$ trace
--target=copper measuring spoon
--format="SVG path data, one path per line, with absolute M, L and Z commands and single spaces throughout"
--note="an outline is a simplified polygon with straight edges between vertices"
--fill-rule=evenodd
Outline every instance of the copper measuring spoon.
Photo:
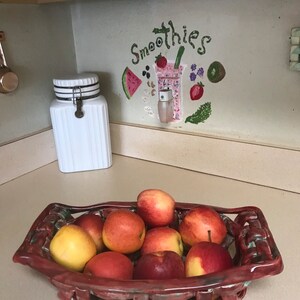
M 3 31 L 0 31 L 0 92 L 3 93 L 9 93 L 14 91 L 18 86 L 18 79 L 17 75 L 13 72 L 11 70 L 7 65 L 4 53 L 1 42 L 5 40 L 5 35 Z

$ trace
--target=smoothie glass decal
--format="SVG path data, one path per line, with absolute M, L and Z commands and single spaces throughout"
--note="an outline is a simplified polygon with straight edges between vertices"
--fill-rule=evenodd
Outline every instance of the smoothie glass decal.
M 157 78 L 157 83 L 158 91 L 164 90 L 168 90 L 168 89 L 172 91 L 173 99 L 173 121 L 180 121 L 182 118 L 183 112 L 181 91 L 182 81 L 182 75 L 186 65 L 181 64 L 181 59 L 184 52 L 184 48 L 185 47 L 181 46 L 178 51 L 175 61 L 168 61 L 162 69 L 159 65 L 155 63 L 154 68 Z

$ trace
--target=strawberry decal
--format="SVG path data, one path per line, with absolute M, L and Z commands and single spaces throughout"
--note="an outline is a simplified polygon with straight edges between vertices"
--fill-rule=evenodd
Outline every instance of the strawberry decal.
M 204 90 L 204 86 L 201 81 L 200 83 L 198 83 L 192 86 L 190 90 L 190 99 L 193 100 L 198 100 L 203 96 Z
M 167 61 L 166 57 L 161 55 L 160 53 L 156 58 L 155 62 L 158 68 L 162 68 L 162 69 L 166 67 L 167 63 Z

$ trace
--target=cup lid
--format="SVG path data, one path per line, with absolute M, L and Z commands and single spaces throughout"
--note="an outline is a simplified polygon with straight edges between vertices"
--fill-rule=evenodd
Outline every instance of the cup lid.
M 162 90 L 160 90 L 159 93 L 159 97 L 160 101 L 168 101 L 173 99 L 172 90 L 166 89 Z

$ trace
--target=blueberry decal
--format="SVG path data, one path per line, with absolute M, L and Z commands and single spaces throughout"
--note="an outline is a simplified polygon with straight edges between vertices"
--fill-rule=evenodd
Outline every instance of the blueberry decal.
M 144 71 L 143 69 L 142 75 L 145 76 L 146 76 L 147 79 L 151 78 L 150 77 L 150 73 L 149 72 L 150 68 L 147 64 Z

